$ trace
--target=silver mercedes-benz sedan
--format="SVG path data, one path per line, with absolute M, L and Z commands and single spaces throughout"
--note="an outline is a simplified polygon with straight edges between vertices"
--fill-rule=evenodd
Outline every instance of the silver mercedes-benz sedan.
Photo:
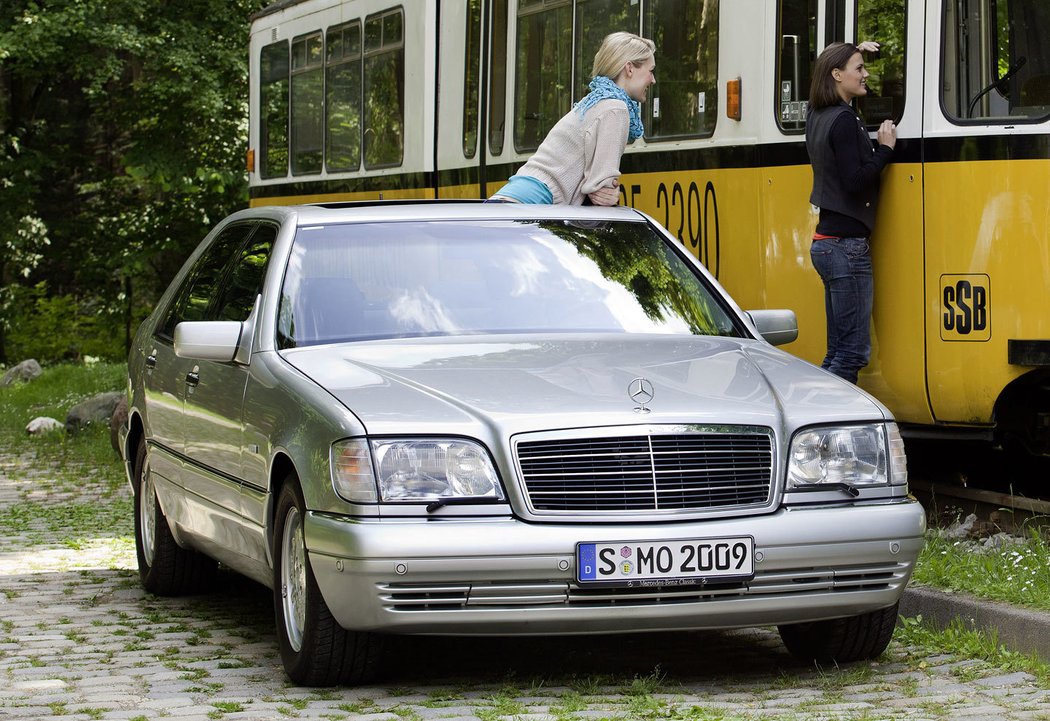
M 739 309 L 707 271 L 653 220 L 631 209 L 429 202 L 255 208 L 237 213 L 220 223 L 193 254 L 136 336 L 129 360 L 129 417 L 122 444 L 133 493 L 141 583 L 153 594 L 185 594 L 206 589 L 219 563 L 272 588 L 281 656 L 290 679 L 309 686 L 364 682 L 374 673 L 386 634 L 578 634 L 777 625 L 788 650 L 802 658 L 842 662 L 878 656 L 890 642 L 902 593 L 921 547 L 926 517 L 909 495 L 903 442 L 887 408 L 854 386 L 773 347 L 798 334 L 792 311 Z

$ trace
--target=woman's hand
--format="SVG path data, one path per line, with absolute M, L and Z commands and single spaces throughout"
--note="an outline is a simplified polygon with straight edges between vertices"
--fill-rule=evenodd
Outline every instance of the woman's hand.
M 879 127 L 877 131 L 877 140 L 880 145 L 885 145 L 893 149 L 896 142 L 896 126 L 890 119 L 886 119 Z
M 863 41 L 857 45 L 858 50 L 865 52 L 878 52 L 880 46 L 878 42 L 872 41 Z
M 601 188 L 587 195 L 593 205 L 598 206 L 613 206 L 618 204 L 620 197 L 618 180 L 612 180 L 613 185 Z

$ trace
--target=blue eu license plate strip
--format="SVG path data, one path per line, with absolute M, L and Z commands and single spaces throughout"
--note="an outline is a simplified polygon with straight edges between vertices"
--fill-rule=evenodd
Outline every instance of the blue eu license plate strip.
M 577 544 L 577 580 L 581 583 L 611 583 L 632 584 L 636 582 L 654 585 L 658 582 L 680 583 L 699 582 L 720 582 L 754 576 L 754 539 L 750 537 L 727 538 L 675 540 L 671 541 L 583 543 Z

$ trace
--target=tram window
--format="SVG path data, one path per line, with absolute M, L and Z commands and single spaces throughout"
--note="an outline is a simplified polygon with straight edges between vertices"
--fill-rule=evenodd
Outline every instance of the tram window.
M 570 93 L 572 50 L 572 6 L 570 0 L 520 0 L 518 14 L 518 45 L 516 54 L 514 140 L 517 151 L 535 150 L 553 125 L 570 109 Z
M 869 40 L 877 41 L 880 45 L 879 52 L 865 54 L 865 66 L 870 75 L 867 81 L 868 95 L 857 99 L 857 108 L 868 127 L 873 130 L 887 118 L 897 123 L 903 115 L 905 92 L 906 0 L 859 0 L 858 5 L 856 38 L 858 42 Z
M 465 158 L 473 158 L 477 150 L 479 111 L 479 82 L 480 60 L 481 14 L 480 0 L 468 0 L 467 5 L 464 87 L 463 132 L 463 150 Z
M 288 122 L 289 54 L 287 41 L 281 41 L 262 47 L 260 59 L 260 174 L 263 178 L 285 177 L 288 171 Z
M 292 40 L 291 95 L 291 159 L 293 175 L 317 173 L 321 171 L 323 132 L 322 118 L 323 74 L 323 44 L 321 32 L 317 32 Z
M 603 40 L 608 34 L 618 31 L 638 32 L 639 24 L 639 8 L 637 0 L 578 0 L 576 7 L 576 36 L 574 45 L 575 65 L 574 100 L 578 100 L 589 93 L 589 84 L 592 78 L 593 60 Z M 662 65 L 662 57 L 656 61 Z M 681 22 L 681 15 L 677 20 Z
M 506 79 L 507 57 L 507 0 L 493 0 L 491 7 L 492 16 L 491 23 L 491 61 L 489 95 L 488 140 L 490 153 L 495 156 L 501 155 L 504 147 L 506 112 Z
M 780 0 L 778 10 L 776 89 L 776 103 L 778 123 L 783 130 L 790 132 L 804 132 L 813 63 L 816 58 L 816 30 L 817 0 Z
M 358 169 L 360 165 L 361 115 L 361 25 L 358 20 L 328 29 L 326 37 L 326 166 L 329 171 L 346 171 Z
M 405 77 L 403 23 L 403 12 L 400 8 L 394 11 L 366 17 L 365 24 L 364 81 L 364 159 L 366 168 L 386 167 L 399 165 L 403 158 L 404 120 L 404 83 Z
M 718 32 L 719 0 L 655 0 L 648 3 L 645 15 L 644 34 L 655 42 L 657 49 L 657 82 L 649 92 L 651 100 L 642 108 L 647 115 L 646 137 L 653 139 L 675 137 L 706 137 L 713 134 L 718 114 Z
M 1045 0 L 950 0 L 944 5 L 943 29 L 944 35 L 941 86 L 942 104 L 948 117 L 957 121 L 1007 124 L 1027 120 L 1042 120 L 1050 115 L 1050 49 L 1045 42 L 1050 26 L 1050 7 Z

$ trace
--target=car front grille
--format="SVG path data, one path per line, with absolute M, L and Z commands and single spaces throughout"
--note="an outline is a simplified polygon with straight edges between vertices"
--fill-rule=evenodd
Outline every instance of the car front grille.
M 686 432 L 660 433 L 658 429 L 643 434 L 594 437 L 525 438 L 516 444 L 516 458 L 531 509 L 537 513 L 603 513 L 724 509 L 766 504 L 770 499 L 773 473 L 773 436 L 767 428 L 737 427 L 700 427 Z

